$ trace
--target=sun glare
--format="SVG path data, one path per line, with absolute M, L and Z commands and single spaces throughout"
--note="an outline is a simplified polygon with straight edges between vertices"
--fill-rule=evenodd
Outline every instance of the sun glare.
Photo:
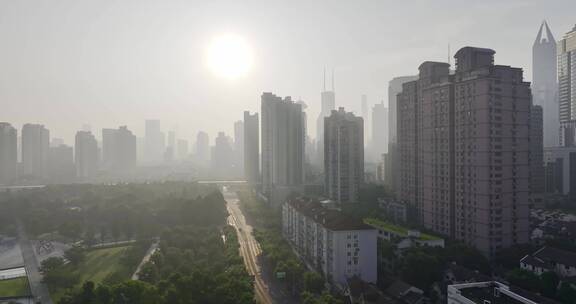
M 213 39 L 207 49 L 207 63 L 209 68 L 215 75 L 226 78 L 234 79 L 245 76 L 250 71 L 253 61 L 253 57 L 252 50 L 248 43 L 240 36 L 232 34 L 219 36 Z

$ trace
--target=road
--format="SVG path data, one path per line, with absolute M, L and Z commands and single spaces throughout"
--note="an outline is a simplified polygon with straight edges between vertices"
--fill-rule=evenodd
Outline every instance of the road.
M 227 187 L 223 187 L 222 192 L 227 203 L 227 208 L 230 215 L 228 219 L 228 223 L 236 228 L 237 233 L 240 246 L 240 254 L 243 256 L 246 267 L 249 273 L 254 276 L 255 282 L 255 292 L 257 303 L 272 304 L 274 302 L 270 293 L 270 288 L 262 277 L 257 258 L 261 251 L 259 244 L 252 235 L 252 226 L 248 225 L 242 212 L 239 206 L 239 200 L 235 192 L 228 190 Z
M 18 220 L 18 236 L 21 250 L 25 266 L 32 295 L 33 295 L 37 302 L 44 304 L 53 304 L 47 286 L 42 281 L 42 276 L 39 270 L 39 267 L 37 259 L 34 253 L 34 249 L 31 242 L 27 236 L 22 223 Z
M 143 267 L 151 258 L 153 254 L 157 251 L 159 247 L 160 241 L 159 239 L 156 239 L 151 245 L 135 271 L 131 278 L 133 280 L 139 280 L 139 274 Z

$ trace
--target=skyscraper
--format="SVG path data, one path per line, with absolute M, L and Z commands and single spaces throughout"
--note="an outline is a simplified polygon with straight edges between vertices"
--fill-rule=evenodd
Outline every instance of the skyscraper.
M 207 167 L 209 166 L 210 156 L 210 150 L 209 137 L 207 133 L 202 131 L 201 131 L 197 133 L 196 145 L 196 149 L 195 153 L 196 155 L 196 159 L 199 165 L 203 167 Z
M 345 112 L 341 106 L 338 111 L 333 110 L 330 116 L 325 118 L 324 137 L 325 146 L 324 150 L 325 154 L 324 161 L 325 190 L 329 198 L 341 203 L 358 202 L 359 189 L 364 177 L 364 138 L 363 129 L 364 123 L 362 118 L 356 116 L 350 112 Z
M 49 152 L 50 132 L 43 125 L 35 124 L 25 124 L 22 129 L 22 163 L 23 175 L 28 178 L 37 178 L 42 179 L 47 177 L 48 173 L 48 160 Z
M 559 111 L 561 127 L 561 146 L 576 146 L 576 70 L 576 24 L 573 29 L 569 32 L 559 41 L 557 46 L 558 60 L 558 81 Z
M 532 49 L 532 87 L 533 103 L 542 107 L 543 113 L 544 141 L 544 145 L 548 147 L 559 146 L 559 132 L 560 128 L 559 117 L 558 97 L 557 94 L 558 90 L 557 81 L 557 53 L 556 42 L 545 20 L 540 27 Z
M 234 122 L 234 164 L 235 170 L 238 176 L 244 176 L 244 143 L 245 139 L 244 130 L 244 122 L 241 120 Z
M 361 113 L 364 123 L 364 144 L 367 144 L 369 141 L 370 125 L 368 99 L 366 94 L 362 94 L 361 97 Z
M 185 160 L 189 158 L 189 144 L 187 140 L 179 139 L 177 141 L 177 151 L 178 151 L 177 155 L 180 160 Z
M 257 183 L 260 181 L 260 169 L 259 158 L 260 149 L 259 140 L 260 142 L 259 133 L 259 118 L 258 113 L 250 114 L 250 111 L 245 111 L 244 116 L 244 177 L 248 182 Z
M 324 73 L 323 90 L 321 93 L 321 110 L 317 119 L 316 130 L 316 141 L 317 149 L 316 147 L 317 159 L 316 161 L 318 166 L 322 166 L 323 162 L 324 152 L 323 153 L 324 146 L 323 142 L 324 138 L 324 118 L 330 115 L 331 111 L 335 109 L 335 102 L 334 79 L 334 73 L 332 73 L 332 90 L 328 91 L 326 87 L 325 71 Z
M 17 152 L 18 154 L 17 141 L 17 130 L 8 123 L 4 122 L 0 122 L 0 184 L 4 185 L 11 184 L 16 181 L 17 177 L 17 165 L 18 159 Z
M 384 105 L 382 101 L 380 104 L 375 104 L 372 109 L 372 155 L 375 161 L 381 159 L 382 154 L 387 153 L 388 135 L 388 109 Z
M 534 105 L 531 107 L 530 126 L 530 191 L 532 195 L 532 199 L 536 202 L 536 200 L 540 200 L 539 194 L 544 193 L 545 189 L 545 183 L 544 160 L 543 155 L 544 151 L 543 138 L 543 108 L 539 105 Z
M 473 245 L 488 255 L 493 255 L 499 250 L 517 244 L 525 243 L 529 241 L 530 141 L 531 95 L 529 83 L 523 81 L 522 69 L 493 64 L 495 51 L 488 49 L 466 47 L 456 53 L 456 72 L 451 76 L 448 63 L 425 62 L 419 67 L 420 73 L 418 80 L 403 84 L 403 92 L 398 95 L 398 148 L 400 164 L 400 186 L 399 197 L 416 210 L 416 218 L 427 228 Z
M 303 185 L 304 179 L 305 130 L 303 116 L 302 105 L 292 101 L 290 97 L 282 98 L 270 93 L 263 93 L 261 97 L 261 111 L 262 119 L 261 123 L 262 141 L 262 175 L 263 189 L 269 197 L 274 196 L 273 191 L 280 190 L 288 192 Z M 272 199 L 276 203 L 282 202 Z
M 75 138 L 75 154 L 76 176 L 81 180 L 85 180 L 95 176 L 98 169 L 98 148 L 96 139 L 93 134 L 89 131 L 77 131 Z

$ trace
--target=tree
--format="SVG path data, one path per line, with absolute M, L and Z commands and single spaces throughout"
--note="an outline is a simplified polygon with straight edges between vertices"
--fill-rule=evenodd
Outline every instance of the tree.
M 540 280 L 538 276 L 532 272 L 517 268 L 507 273 L 506 276 L 509 282 L 513 285 L 515 285 L 524 289 L 536 292 L 538 292 L 540 288 Z
M 306 271 L 303 276 L 304 286 L 304 290 L 307 291 L 318 294 L 319 293 L 324 289 L 324 280 L 321 275 L 316 272 Z
M 64 257 L 73 265 L 77 265 L 84 261 L 85 257 L 85 253 L 84 249 L 78 246 L 73 246 L 73 247 L 69 249 L 64 253 Z
M 41 264 L 40 271 L 45 274 L 51 271 L 61 268 L 64 264 L 64 260 L 60 257 L 51 257 L 44 260 Z
M 440 279 L 442 267 L 440 263 L 436 257 L 427 254 L 420 250 L 411 250 L 413 251 L 408 251 L 403 261 L 401 268 L 401 277 L 409 283 L 423 290 L 428 290 L 432 284 Z
M 563 282 L 562 282 L 558 291 L 558 298 L 562 303 L 567 304 L 576 304 L 576 290 L 571 287 L 569 283 Z
M 549 271 L 540 275 L 541 287 L 541 291 L 544 296 L 551 298 L 555 298 L 558 286 L 560 281 L 558 276 L 555 272 Z

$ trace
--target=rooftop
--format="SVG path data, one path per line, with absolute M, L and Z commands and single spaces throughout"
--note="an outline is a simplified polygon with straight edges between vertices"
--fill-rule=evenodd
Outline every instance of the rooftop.
M 393 224 L 379 219 L 373 218 L 364 218 L 364 223 L 373 227 L 377 228 L 381 230 L 385 230 L 404 237 L 409 237 L 409 231 L 411 230 L 405 227 Z M 442 238 L 428 234 L 420 232 L 418 239 L 426 241 L 429 240 L 441 240 Z
M 372 226 L 367 225 L 360 221 L 344 215 L 339 210 L 324 208 L 318 200 L 310 198 L 299 197 L 287 201 L 286 203 L 302 214 L 330 230 L 336 231 L 357 230 L 375 230 Z
M 488 303 L 493 304 L 558 304 L 558 302 L 518 288 L 513 287 L 509 287 L 501 283 L 494 281 L 490 281 L 486 282 L 472 283 L 452 285 L 448 286 L 449 293 L 453 293 L 449 290 L 457 290 L 461 296 L 475 303 L 482 304 Z

